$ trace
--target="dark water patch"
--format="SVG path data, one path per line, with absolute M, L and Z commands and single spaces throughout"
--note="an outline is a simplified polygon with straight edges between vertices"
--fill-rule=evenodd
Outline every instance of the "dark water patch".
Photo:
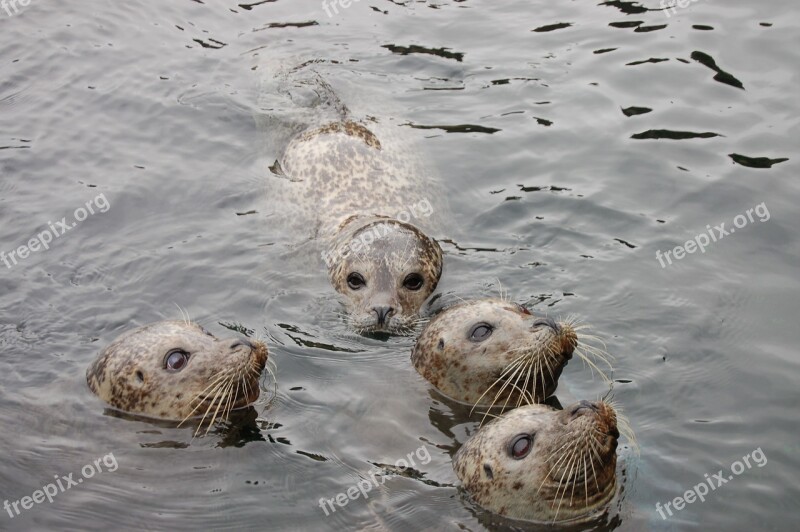
M 636 139 L 661 139 L 682 140 L 700 138 L 710 138 L 723 136 L 719 134 L 711 132 L 699 132 L 677 131 L 662 129 L 650 130 L 640 133 L 632 135 L 631 138 Z
M 210 38 L 208 39 L 209 43 L 199 39 L 194 38 L 193 41 L 199 44 L 204 48 L 213 49 L 220 49 L 228 45 L 226 43 Z
M 277 0 L 261 0 L 256 2 L 248 4 L 239 4 L 238 6 L 243 9 L 246 10 L 250 11 L 251 10 L 255 7 L 268 3 L 273 3 L 279 1 Z
M 613 239 L 631 249 L 633 249 L 637 248 L 637 246 L 626 241 L 622 239 L 616 238 Z
M 548 127 L 552 125 L 554 123 L 551 121 L 543 118 L 535 117 L 534 118 L 538 124 Z
M 396 54 L 402 55 L 421 54 L 433 55 L 447 59 L 453 59 L 462 63 L 465 53 L 453 52 L 449 51 L 449 48 L 432 48 L 416 45 L 404 46 L 390 44 L 381 46 Z
M 369 6 L 373 11 L 381 13 L 385 15 L 387 15 L 389 14 L 388 10 L 381 10 L 380 8 L 373 6 Z
M 501 131 L 501 129 L 494 128 L 478 125 L 471 124 L 449 125 L 429 125 L 405 124 L 415 129 L 432 130 L 441 130 L 450 133 L 481 133 L 492 134 Z
M 315 453 L 307 452 L 300 450 L 296 450 L 295 452 L 300 455 L 310 458 L 318 462 L 327 462 L 329 459 L 321 455 Z
M 609 23 L 609 26 L 616 28 L 635 28 L 645 23 L 642 21 L 623 21 L 621 22 L 615 22 Z
M 762 22 L 761 21 L 760 26 L 765 27 L 772 27 L 773 25 L 772 23 Z
M 619 48 L 606 48 L 604 49 L 599 49 L 592 52 L 595 54 L 601 54 L 608 53 L 614 51 L 615 51 Z
M 306 21 L 302 22 L 277 22 L 269 23 L 262 27 L 254 30 L 255 31 L 259 31 L 267 29 L 278 28 L 276 29 L 285 28 L 302 28 L 314 26 L 318 26 L 320 24 L 316 21 Z
M 787 158 L 777 158 L 773 159 L 766 157 L 750 157 L 734 153 L 728 155 L 730 156 L 735 163 L 749 168 L 766 169 L 773 167 L 771 166 L 790 160 Z
M 465 247 L 458 244 L 458 243 L 451 239 L 444 238 L 439 241 L 445 243 L 452 245 L 457 251 L 466 252 L 472 251 L 475 252 L 495 252 L 499 253 L 504 251 L 496 248 L 480 247 Z
M 552 191 L 556 192 L 565 191 L 571 191 L 572 189 L 564 187 L 554 186 L 526 186 L 519 184 L 517 185 L 522 192 Z
M 692 28 L 696 30 L 705 31 L 711 31 L 715 29 L 711 26 L 707 25 L 693 25 Z
M 635 1 L 611 0 L 603 2 L 598 5 L 615 7 L 627 15 L 642 14 L 651 10 L 646 7 L 642 6 L 639 2 Z
M 539 78 L 531 78 L 517 77 L 515 78 L 506 78 L 494 80 L 490 81 L 491 85 L 506 85 L 511 83 L 511 81 L 539 81 Z
M 658 31 L 666 28 L 668 24 L 663 24 L 663 25 L 641 26 L 636 27 L 635 32 L 649 32 Z
M 651 108 L 631 106 L 627 108 L 622 108 L 623 114 L 628 117 L 645 114 L 652 112 Z
M 635 61 L 630 63 L 625 64 L 627 65 L 625 66 L 633 66 L 650 63 L 659 63 L 669 61 L 669 59 L 667 58 L 650 58 L 646 60 Z
M 713 79 L 721 83 L 727 84 L 740 89 L 744 89 L 743 83 L 729 73 L 724 71 L 720 68 L 717 65 L 713 58 L 709 55 L 703 52 L 695 51 L 691 54 L 691 58 L 716 72 L 716 74 Z
M 549 32 L 561 29 L 564 29 L 573 26 L 573 23 L 557 23 L 555 24 L 547 25 L 536 28 L 530 31 L 535 32 Z

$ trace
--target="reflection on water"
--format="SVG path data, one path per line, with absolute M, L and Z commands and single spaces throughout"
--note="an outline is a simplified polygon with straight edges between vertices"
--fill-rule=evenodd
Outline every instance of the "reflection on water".
M 287 137 L 315 119 L 315 91 L 269 92 L 259 80 L 281 65 L 312 60 L 353 115 L 397 126 L 417 140 L 450 203 L 439 236 L 446 264 L 432 312 L 461 300 L 507 293 L 513 300 L 553 318 L 575 315 L 602 334 L 615 361 L 612 393 L 632 422 L 642 454 L 620 448 L 620 493 L 596 529 L 789 529 L 796 519 L 798 452 L 790 443 L 796 423 L 798 258 L 795 170 L 798 104 L 795 94 L 798 16 L 790 0 L 699 2 L 666 13 L 658 2 L 491 2 L 487 0 L 356 3 L 329 16 L 317 0 L 234 3 L 55 3 L 41 0 L 8 17 L 1 9 L 0 249 L 6 256 L 101 193 L 111 206 L 10 268 L 0 261 L 0 375 L 4 500 L 17 501 L 62 474 L 112 452 L 120 467 L 0 524 L 1 529 L 166 529 L 264 528 L 283 530 L 521 528 L 471 504 L 457 488 L 450 457 L 477 427 L 480 417 L 436 394 L 409 364 L 414 337 L 361 337 L 348 330 L 324 271 L 310 266 L 309 249 L 276 223 L 281 207 L 264 185 Z M 176 303 L 216 335 L 228 329 L 267 341 L 278 368 L 277 397 L 237 413 L 207 436 L 194 438 L 192 429 L 112 414 L 86 389 L 84 371 L 103 346 L 127 329 L 179 315 Z M 665 520 L 655 503 L 675 500 L 703 478 L 759 447 L 770 460 Z M 764 202 L 771 217 L 661 269 L 655 251 L 676 249 L 703 230 Z M 431 461 L 398 471 L 370 495 L 325 516 L 318 502 L 357 484 L 377 464 L 393 466 L 424 444 Z M 554 403 L 603 397 L 610 387 L 572 364 L 563 373 Z

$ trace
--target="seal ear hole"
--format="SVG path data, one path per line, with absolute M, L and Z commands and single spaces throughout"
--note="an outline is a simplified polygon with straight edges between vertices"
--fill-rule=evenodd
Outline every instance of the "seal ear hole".
M 489 480 L 493 480 L 493 471 L 491 467 L 488 463 L 484 463 L 483 468 L 484 472 Z
M 439 340 L 438 345 L 438 349 L 443 349 L 445 345 L 445 342 L 443 338 Z
M 135 373 L 135 376 L 138 381 L 138 382 L 143 383 L 144 381 L 144 375 L 141 370 L 137 370 Z

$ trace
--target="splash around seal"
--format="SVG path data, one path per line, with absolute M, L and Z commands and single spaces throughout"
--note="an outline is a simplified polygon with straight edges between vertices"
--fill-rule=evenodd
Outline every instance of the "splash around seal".
M 112 407 L 127 413 L 171 421 L 183 421 L 189 418 L 202 416 L 201 423 L 209 418 L 209 428 L 215 419 L 224 419 L 232 410 L 244 407 L 256 401 L 260 395 L 259 378 L 267 363 L 268 351 L 265 344 L 247 339 L 217 338 L 198 324 L 184 321 L 163 321 L 140 327 L 124 333 L 105 348 L 87 369 L 86 376 L 89 389 Z
M 559 411 L 545 405 L 528 405 L 511 411 L 485 425 L 462 446 L 454 457 L 454 471 L 475 503 L 490 511 L 513 519 L 541 522 L 557 522 L 590 519 L 594 513 L 604 508 L 616 493 L 616 470 L 618 437 L 618 414 L 610 403 L 581 401 Z M 621 426 L 628 427 L 624 418 L 620 418 Z

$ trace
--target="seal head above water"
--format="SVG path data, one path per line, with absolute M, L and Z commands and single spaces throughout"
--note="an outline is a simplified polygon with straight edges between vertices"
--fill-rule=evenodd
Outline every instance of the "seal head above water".
M 579 345 L 578 328 L 568 321 L 559 323 L 549 318 L 536 317 L 523 306 L 500 299 L 484 299 L 461 303 L 447 309 L 434 317 L 421 333 L 412 352 L 412 363 L 419 373 L 442 393 L 454 400 L 475 405 L 503 407 L 542 402 L 555 391 L 563 368 L 572 357 Z
M 466 491 L 477 504 L 490 511 L 514 519 L 543 522 L 572 521 L 586 518 L 607 504 L 616 493 L 616 452 L 619 435 L 617 413 L 609 403 L 581 401 L 559 411 L 545 405 L 527 405 L 511 411 L 485 425 L 462 446 L 454 457 L 454 470 Z M 626 428 L 628 423 L 620 419 Z
M 400 332 L 412 330 L 422 320 L 419 313 L 424 303 L 435 290 L 442 272 L 443 255 L 439 244 L 413 225 L 385 217 L 364 217 L 354 216 L 344 222 L 333 241 L 330 254 L 337 259 L 328 262 L 329 279 L 334 288 L 343 295 L 349 323 L 359 332 Z
M 127 413 L 166 420 L 181 421 L 194 416 L 210 419 L 209 426 L 215 419 L 225 418 L 231 410 L 247 406 L 257 400 L 260 392 L 259 379 L 267 361 L 268 352 L 265 344 L 247 339 L 217 338 L 198 324 L 181 321 L 162 321 L 125 332 L 104 349 L 86 371 L 87 383 L 92 392 L 113 407 Z

